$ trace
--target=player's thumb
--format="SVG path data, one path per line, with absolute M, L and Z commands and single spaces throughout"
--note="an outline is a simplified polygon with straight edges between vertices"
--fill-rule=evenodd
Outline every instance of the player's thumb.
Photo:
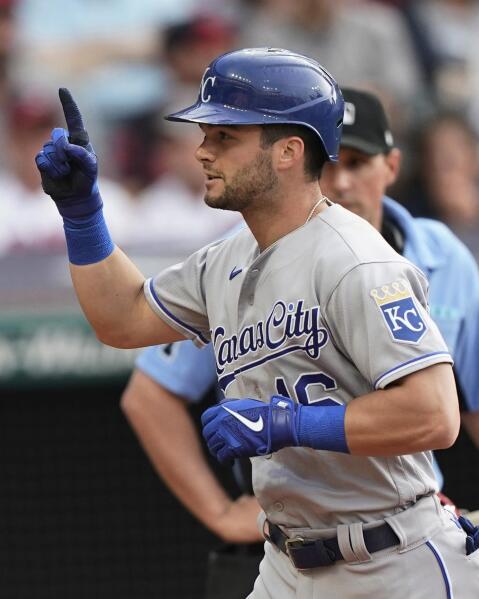
M 95 154 L 84 147 L 67 142 L 63 146 L 63 150 L 69 161 L 79 168 L 81 170 L 91 173 L 97 170 L 97 160 Z

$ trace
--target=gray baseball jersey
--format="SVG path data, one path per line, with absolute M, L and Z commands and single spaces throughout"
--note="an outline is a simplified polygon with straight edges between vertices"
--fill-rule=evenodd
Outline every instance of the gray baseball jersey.
M 228 398 L 252 398 L 268 401 L 273 394 L 287 394 L 305 405 L 341 405 L 432 364 L 452 361 L 441 335 L 427 312 L 427 281 L 419 269 L 395 252 L 370 224 L 338 205 L 331 205 L 305 225 L 293 231 L 260 253 L 255 239 L 248 228 L 230 239 L 209 245 L 186 260 L 145 282 L 145 294 L 154 311 L 174 328 L 201 345 L 213 341 L 219 382 Z M 437 489 L 429 452 L 393 457 L 362 457 L 307 448 L 285 448 L 270 456 L 253 458 L 253 485 L 257 496 L 270 521 L 290 527 L 328 528 L 343 523 L 377 520 Z

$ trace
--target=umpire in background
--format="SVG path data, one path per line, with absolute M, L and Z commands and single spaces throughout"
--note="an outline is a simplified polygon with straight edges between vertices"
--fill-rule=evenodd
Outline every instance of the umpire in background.
M 430 283 L 430 309 L 455 360 L 455 374 L 463 411 L 463 421 L 479 448 L 479 435 L 473 432 L 479 429 L 479 372 L 474 363 L 479 352 L 479 275 L 475 261 L 464 245 L 441 223 L 425 219 L 415 219 L 395 201 L 385 196 L 386 189 L 395 182 L 400 168 L 401 152 L 395 147 L 386 116 L 379 100 L 371 94 L 353 89 L 342 89 L 346 104 L 339 163 L 325 165 L 321 182 L 322 191 L 332 200 L 357 213 L 375 226 L 395 249 L 423 270 Z M 236 500 L 229 498 L 216 479 L 202 452 L 197 432 L 186 405 L 199 401 L 217 380 L 212 348 L 197 349 L 190 340 L 172 345 L 148 348 L 140 356 L 122 400 L 122 408 L 157 471 L 171 490 L 202 523 L 227 543 L 210 554 L 207 587 L 207 599 L 223 598 L 228 588 L 228 599 L 243 599 L 252 587 L 262 555 L 262 538 L 255 525 L 259 508 L 256 499 L 246 494 L 251 484 L 245 469 L 235 464 L 236 477 L 244 494 Z M 439 484 L 442 487 L 442 475 L 436 467 Z

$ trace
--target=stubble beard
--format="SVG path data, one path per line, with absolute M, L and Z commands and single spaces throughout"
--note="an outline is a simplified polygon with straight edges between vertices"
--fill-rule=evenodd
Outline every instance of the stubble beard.
M 219 196 L 210 197 L 207 192 L 204 198 L 205 203 L 211 207 L 226 210 L 244 212 L 245 210 L 259 208 L 272 203 L 278 183 L 278 178 L 273 168 L 270 151 L 259 151 L 251 162 L 240 169 L 233 177 L 230 183 L 225 183 L 223 193 Z

